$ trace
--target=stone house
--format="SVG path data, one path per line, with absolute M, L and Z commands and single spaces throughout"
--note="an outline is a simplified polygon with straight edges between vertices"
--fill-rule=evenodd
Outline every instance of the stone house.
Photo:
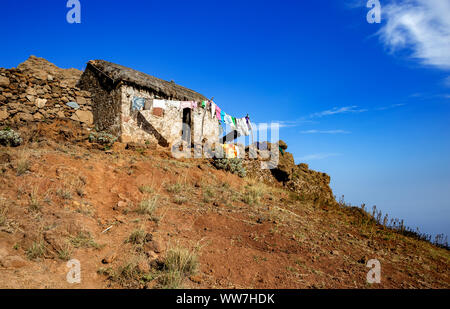
M 107 131 L 119 137 L 122 142 L 155 143 L 165 147 L 171 146 L 183 140 L 190 143 L 213 143 L 217 141 L 221 132 L 219 122 L 212 114 L 209 107 L 183 108 L 176 104 L 170 103 L 185 103 L 189 101 L 201 102 L 209 99 L 194 91 L 171 82 L 166 81 L 120 65 L 101 60 L 89 61 L 78 85 L 79 88 L 92 93 L 92 109 L 96 130 Z M 186 131 L 187 126 L 192 129 Z

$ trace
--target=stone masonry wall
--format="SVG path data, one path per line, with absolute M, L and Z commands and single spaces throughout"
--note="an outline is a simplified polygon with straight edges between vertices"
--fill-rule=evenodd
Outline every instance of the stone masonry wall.
M 60 69 L 43 59 L 32 56 L 24 63 L 17 68 L 9 69 L 0 68 L 0 125 L 18 126 L 26 122 L 49 120 L 60 118 L 69 118 L 81 122 L 86 127 L 91 127 L 93 123 L 93 119 L 91 103 L 91 93 L 81 90 L 68 81 L 76 80 L 77 76 L 81 76 L 81 71 L 72 69 L 68 70 Z M 78 108 L 76 109 L 66 104 L 70 102 L 77 102 Z
M 107 131 L 115 135 L 119 136 L 121 132 L 121 122 L 120 113 L 121 115 L 120 103 L 121 97 L 120 90 L 115 88 L 110 85 L 110 81 L 95 72 L 88 66 L 82 75 L 78 84 L 80 88 L 89 91 L 92 95 L 92 109 L 94 120 L 94 125 L 98 131 Z
M 154 93 L 123 84 L 121 87 L 122 108 L 122 141 L 131 141 L 141 143 L 148 141 L 167 146 L 181 141 L 182 123 L 182 110 L 172 107 L 168 107 L 160 114 L 156 113 L 152 110 L 144 110 L 139 113 L 146 119 L 142 121 L 132 113 L 131 106 L 133 97 L 138 97 L 150 100 L 155 99 L 163 99 Z M 192 111 L 193 125 L 193 133 L 194 141 L 200 143 L 206 138 L 211 142 L 216 142 L 219 134 L 219 125 L 217 120 L 212 118 L 210 112 L 206 111 L 202 108 L 198 108 Z M 202 122 L 203 124 L 203 136 L 202 133 Z

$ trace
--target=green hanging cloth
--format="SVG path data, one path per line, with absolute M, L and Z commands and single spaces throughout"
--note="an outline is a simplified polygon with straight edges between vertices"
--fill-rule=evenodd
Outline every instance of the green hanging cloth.
M 231 117 L 235 127 L 236 127 L 236 118 L 235 117 Z
M 202 101 L 202 104 L 201 104 L 203 108 L 206 108 L 206 102 L 204 101 Z

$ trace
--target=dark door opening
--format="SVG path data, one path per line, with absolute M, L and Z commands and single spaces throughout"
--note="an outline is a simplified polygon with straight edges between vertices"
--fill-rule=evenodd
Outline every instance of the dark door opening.
M 190 108 L 186 108 L 184 109 L 183 110 L 183 117 L 182 122 L 183 120 L 182 126 L 183 124 L 182 133 L 182 140 L 188 143 L 189 146 L 191 142 L 191 122 L 192 124 L 191 117 L 191 110 Z

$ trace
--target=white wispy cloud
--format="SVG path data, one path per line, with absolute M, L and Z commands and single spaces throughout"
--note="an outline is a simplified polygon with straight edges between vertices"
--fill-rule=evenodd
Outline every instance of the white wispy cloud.
M 404 106 L 407 104 L 405 103 L 400 103 L 396 104 L 393 104 L 388 106 L 384 106 L 382 107 L 376 108 L 376 110 L 381 111 L 395 108 Z
M 411 51 L 410 56 L 418 60 L 423 64 L 446 70 L 450 70 L 450 1 L 446 0 L 395 0 L 386 5 L 382 5 L 382 17 L 384 25 L 377 33 L 381 41 L 391 53 L 402 50 Z
M 305 130 L 307 131 L 302 131 L 299 133 L 304 134 L 348 134 L 352 133 L 350 131 L 340 130 Z
M 306 155 L 304 156 L 299 158 L 298 160 L 303 161 L 319 160 L 324 159 L 331 157 L 339 156 L 342 154 L 338 153 L 316 153 L 318 154 L 314 154 Z
M 359 113 L 369 111 L 366 109 L 362 109 L 357 106 L 347 106 L 343 107 L 335 107 L 331 109 L 316 113 L 310 115 L 310 118 L 318 118 L 331 115 L 349 113 Z
M 275 121 L 276 124 L 277 122 L 280 128 L 292 127 L 296 127 L 302 125 L 309 124 L 313 124 L 317 122 L 311 120 L 307 120 L 303 118 L 299 119 L 290 121 L 289 120 L 281 121 Z

